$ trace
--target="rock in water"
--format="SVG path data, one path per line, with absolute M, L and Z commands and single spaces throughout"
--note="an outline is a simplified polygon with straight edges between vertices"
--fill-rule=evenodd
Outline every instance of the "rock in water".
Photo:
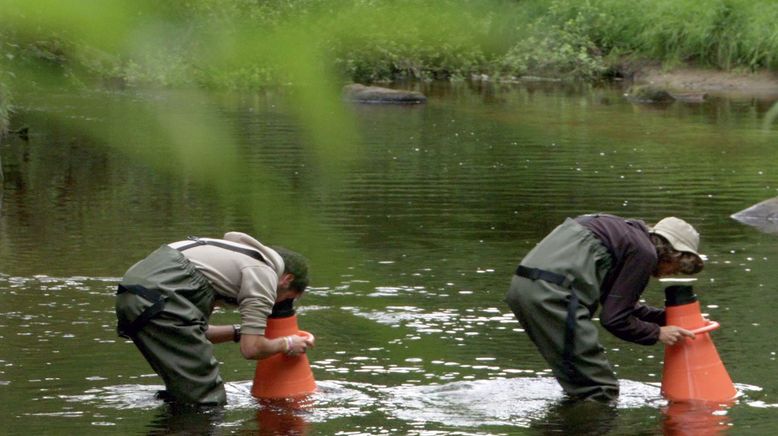
M 373 86 L 367 86 L 359 84 L 350 84 L 343 87 L 344 97 L 346 100 L 364 103 L 381 103 L 404 104 L 417 104 L 426 102 L 427 98 L 419 92 L 413 91 L 405 91 Z
M 674 101 L 673 96 L 665 89 L 650 85 L 641 85 L 637 86 L 633 86 L 628 90 L 626 95 L 629 100 L 636 103 L 644 103 L 648 104 L 657 103 L 668 103 Z
M 731 215 L 731 218 L 743 223 L 754 227 L 761 231 L 768 233 L 778 233 L 778 197 L 774 197 L 761 202 Z

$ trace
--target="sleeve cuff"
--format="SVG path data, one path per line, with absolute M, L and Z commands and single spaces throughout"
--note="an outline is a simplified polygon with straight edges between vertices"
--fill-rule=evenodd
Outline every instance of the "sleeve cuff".
M 243 335 L 247 334 L 252 335 L 264 335 L 265 331 L 265 327 L 251 327 L 243 325 L 241 329 L 241 334 Z

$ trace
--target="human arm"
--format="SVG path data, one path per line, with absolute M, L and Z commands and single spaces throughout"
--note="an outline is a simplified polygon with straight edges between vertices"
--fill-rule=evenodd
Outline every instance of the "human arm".
M 633 312 L 634 316 L 642 321 L 660 326 L 657 338 L 654 342 L 660 342 L 666 345 L 671 346 L 675 344 L 684 337 L 695 339 L 695 334 L 688 330 L 680 327 L 671 325 L 669 326 L 665 325 L 665 311 L 661 309 L 638 304 Z
M 639 305 L 640 296 L 647 285 L 652 271 L 656 263 L 655 254 L 648 251 L 634 248 L 624 253 L 623 266 L 617 271 L 610 289 L 603 299 L 600 320 L 604 328 L 619 338 L 627 341 L 644 345 L 653 345 L 659 340 L 660 324 L 642 319 L 637 315 L 652 317 L 653 311 L 644 309 L 646 306 Z
M 292 356 L 305 353 L 308 347 L 314 347 L 314 336 L 309 334 L 305 336 L 291 335 L 280 338 L 269 339 L 264 336 L 274 305 L 285 298 L 294 298 L 297 294 L 289 295 L 288 284 L 285 280 L 286 274 L 279 278 L 275 271 L 267 265 L 261 264 L 256 266 L 242 268 L 241 286 L 238 294 L 239 310 L 242 321 L 242 332 L 240 340 L 240 350 L 244 358 L 258 360 L 282 352 Z M 288 274 L 290 280 L 294 277 Z
M 311 335 L 306 337 L 295 335 L 272 339 L 268 339 L 262 335 L 248 334 L 240 333 L 240 346 L 241 354 L 247 359 L 251 359 L 256 360 L 265 358 L 278 353 L 284 353 L 291 356 L 299 355 L 306 352 L 307 348 L 313 347 L 315 343 L 315 338 Z M 232 325 L 209 325 L 206 331 L 206 338 L 211 342 L 215 344 L 234 341 L 236 337 L 235 327 Z
M 663 308 L 659 308 L 646 305 L 641 303 L 637 303 L 633 310 L 633 315 L 639 319 L 643 321 L 649 322 L 663 326 L 666 324 L 666 320 L 665 311 Z
M 215 344 L 222 343 L 230 341 L 234 341 L 235 335 L 235 328 L 231 325 L 209 325 L 205 333 L 207 338 L 211 343 Z
M 292 335 L 279 338 L 269 339 L 261 335 L 247 334 L 242 334 L 240 340 L 240 351 L 245 359 L 259 360 L 278 353 L 284 353 L 291 356 L 295 356 L 306 352 L 307 348 L 314 346 L 315 340 L 314 335 L 306 336 Z

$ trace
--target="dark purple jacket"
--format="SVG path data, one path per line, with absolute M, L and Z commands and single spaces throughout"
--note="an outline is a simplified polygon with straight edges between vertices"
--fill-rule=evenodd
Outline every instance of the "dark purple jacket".
M 602 306 L 600 314 L 600 321 L 604 328 L 621 339 L 640 344 L 649 345 L 656 343 L 659 337 L 660 326 L 665 324 L 665 311 L 639 303 L 640 296 L 646 287 L 658 261 L 655 247 L 650 241 L 648 228 L 643 221 L 629 220 L 612 215 L 600 214 L 581 216 L 575 219 L 580 224 L 591 231 L 609 251 L 611 256 L 611 266 L 602 283 L 600 302 Z

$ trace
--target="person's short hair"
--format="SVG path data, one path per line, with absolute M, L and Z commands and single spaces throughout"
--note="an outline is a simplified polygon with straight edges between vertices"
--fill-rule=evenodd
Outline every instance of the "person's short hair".
M 290 285 L 291 288 L 299 292 L 304 292 L 309 284 L 308 269 L 308 262 L 306 258 L 300 254 L 284 247 L 276 246 L 271 247 L 281 256 L 284 262 L 284 272 L 292 274 L 294 278 Z

